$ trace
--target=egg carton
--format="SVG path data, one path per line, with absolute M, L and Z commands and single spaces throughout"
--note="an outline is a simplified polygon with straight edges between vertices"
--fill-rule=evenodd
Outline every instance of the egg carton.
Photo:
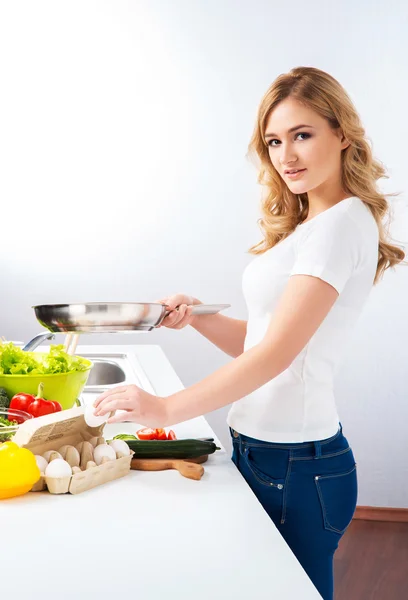
M 76 407 L 71 409 L 25 421 L 18 429 L 12 441 L 21 447 L 25 447 L 38 456 L 46 455 L 48 463 L 61 458 L 69 463 L 72 473 L 63 477 L 52 477 L 42 474 L 41 478 L 33 487 L 31 491 L 47 491 L 53 494 L 78 494 L 127 475 L 130 471 L 133 450 L 128 456 L 116 451 L 114 460 L 107 457 L 98 456 L 97 447 L 105 444 L 103 433 L 104 425 L 97 427 L 89 427 L 85 421 L 83 407 Z M 95 458 L 100 464 L 96 465 Z

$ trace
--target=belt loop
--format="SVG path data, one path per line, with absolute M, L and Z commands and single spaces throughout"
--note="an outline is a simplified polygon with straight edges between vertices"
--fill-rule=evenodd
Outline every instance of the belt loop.
M 320 441 L 314 441 L 315 454 L 314 458 L 317 459 L 321 458 L 322 455 L 321 450 L 321 445 Z
M 245 455 L 246 447 L 244 444 L 241 436 L 239 436 L 239 449 L 241 456 L 243 456 Z

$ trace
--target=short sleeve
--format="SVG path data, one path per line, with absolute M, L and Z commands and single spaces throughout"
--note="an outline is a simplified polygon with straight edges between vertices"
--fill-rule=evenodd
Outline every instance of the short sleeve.
M 342 213 L 328 219 L 322 218 L 310 223 L 300 234 L 297 245 L 295 262 L 291 271 L 290 275 L 308 275 L 316 277 L 328 283 L 336 289 L 340 295 L 349 279 L 358 268 L 362 244 L 362 233 L 358 226 L 347 213 Z

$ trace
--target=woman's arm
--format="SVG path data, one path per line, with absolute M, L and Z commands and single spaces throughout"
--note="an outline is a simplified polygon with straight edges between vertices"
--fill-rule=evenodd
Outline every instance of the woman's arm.
M 199 315 L 195 316 L 191 324 L 194 329 L 227 354 L 235 358 L 244 352 L 244 344 L 247 328 L 247 321 L 232 318 L 219 314 L 213 315 Z

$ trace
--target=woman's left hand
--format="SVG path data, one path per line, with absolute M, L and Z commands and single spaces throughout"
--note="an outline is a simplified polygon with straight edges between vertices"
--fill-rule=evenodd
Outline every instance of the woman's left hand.
M 119 410 L 124 410 L 126 413 L 115 414 L 109 418 L 108 423 L 114 423 L 128 421 L 133 421 L 145 426 L 155 428 L 163 427 L 167 425 L 167 413 L 164 398 L 159 397 L 148 393 L 135 385 L 127 385 L 114 388 L 107 391 L 97 398 L 94 404 L 95 408 L 94 415 L 102 415 Z

